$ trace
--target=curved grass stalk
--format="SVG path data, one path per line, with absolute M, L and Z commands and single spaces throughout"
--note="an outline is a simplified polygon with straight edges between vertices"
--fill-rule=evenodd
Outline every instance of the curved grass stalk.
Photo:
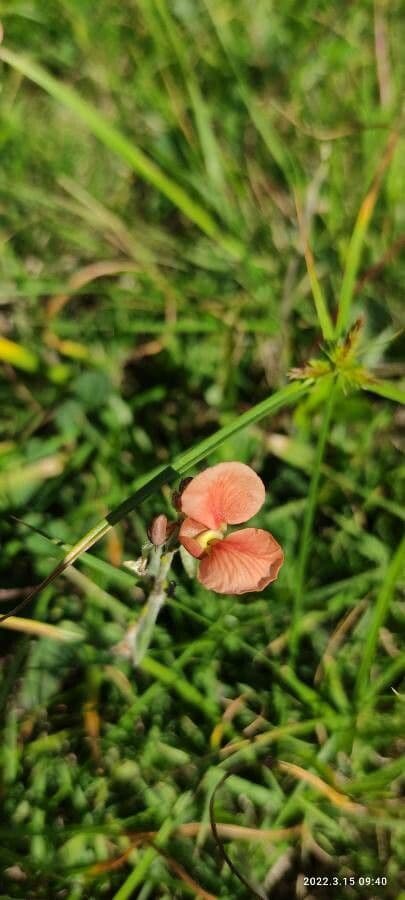
M 179 825 L 179 819 L 183 813 L 184 803 L 181 796 L 175 804 L 171 816 L 165 819 L 160 828 L 154 836 L 153 844 L 141 853 L 133 869 L 119 889 L 113 896 L 113 900 L 129 900 L 133 895 L 136 888 L 143 883 L 152 864 L 162 847 L 163 848 L 171 834 Z

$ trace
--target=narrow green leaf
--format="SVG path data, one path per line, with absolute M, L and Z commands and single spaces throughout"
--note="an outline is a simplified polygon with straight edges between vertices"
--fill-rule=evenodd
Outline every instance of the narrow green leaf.
M 376 770 L 356 779 L 346 782 L 345 789 L 348 794 L 360 795 L 367 796 L 367 794 L 377 792 L 385 789 L 391 785 L 394 780 L 404 774 L 404 760 L 402 754 L 399 758 L 385 764 Z
M 309 278 L 316 311 L 318 320 L 324 339 L 328 341 L 332 341 L 334 337 L 334 328 L 327 304 L 326 298 L 322 289 L 317 273 L 313 255 L 307 235 L 297 191 L 295 191 L 295 203 L 299 228 L 304 250 L 304 254 Z
M 393 134 L 389 139 L 386 151 L 383 157 L 373 182 L 361 205 L 355 224 L 348 249 L 342 283 L 339 304 L 336 328 L 336 337 L 340 337 L 347 327 L 351 305 L 355 289 L 357 276 L 366 235 L 373 212 L 380 188 L 383 175 L 391 160 L 396 145 L 397 135 Z
M 218 709 L 215 703 L 207 699 L 195 688 L 191 682 L 182 677 L 176 669 L 169 668 L 153 658 L 149 656 L 145 656 L 139 665 L 141 669 L 168 687 L 172 687 L 178 694 L 181 698 L 198 709 L 205 714 L 207 718 L 215 722 L 218 717 Z
M 390 400 L 405 405 L 405 391 L 397 384 L 385 380 L 383 381 L 373 381 L 367 382 L 362 385 L 362 389 L 366 390 Z
M 161 847 L 165 845 L 171 833 L 182 820 L 184 813 L 184 804 L 183 795 L 180 795 L 174 805 L 172 813 L 170 817 L 166 818 L 154 838 L 153 847 L 152 845 L 138 854 L 136 858 L 136 863 L 133 869 L 119 889 L 114 895 L 113 900 L 130 900 L 134 895 L 134 891 L 139 885 L 144 884 L 148 872 Z
M 230 437 L 246 427 L 259 421 L 267 416 L 273 415 L 276 411 L 297 401 L 306 393 L 308 393 L 310 386 L 308 382 L 295 382 L 280 390 L 238 417 L 230 424 L 220 429 L 211 436 L 202 441 L 194 447 L 176 457 L 173 464 L 182 476 L 209 455 Z
M 356 688 L 356 695 L 360 705 L 368 690 L 370 673 L 376 652 L 379 638 L 379 633 L 388 613 L 390 603 L 398 580 L 405 570 L 405 537 L 404 537 L 392 558 L 386 574 L 385 580 L 377 597 L 370 624 L 366 635 L 363 653 L 358 673 Z

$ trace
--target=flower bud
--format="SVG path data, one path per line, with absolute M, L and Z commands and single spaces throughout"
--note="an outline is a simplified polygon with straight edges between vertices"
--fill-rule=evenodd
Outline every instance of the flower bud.
M 152 544 L 156 547 L 162 546 L 166 541 L 168 534 L 168 520 L 165 514 L 161 514 L 154 518 L 147 530 L 148 536 Z

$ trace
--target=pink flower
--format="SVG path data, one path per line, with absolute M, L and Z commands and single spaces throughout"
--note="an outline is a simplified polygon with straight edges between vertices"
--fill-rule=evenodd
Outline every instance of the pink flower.
M 180 500 L 181 510 L 186 516 L 180 528 L 179 539 L 188 552 L 200 560 L 198 579 L 205 587 L 219 593 L 236 594 L 261 590 L 276 579 L 284 559 L 282 548 L 270 533 L 256 528 L 243 528 L 226 535 L 227 526 L 244 522 L 257 513 L 265 500 L 265 490 L 263 482 L 249 466 L 238 462 L 217 464 L 196 476 L 182 492 Z

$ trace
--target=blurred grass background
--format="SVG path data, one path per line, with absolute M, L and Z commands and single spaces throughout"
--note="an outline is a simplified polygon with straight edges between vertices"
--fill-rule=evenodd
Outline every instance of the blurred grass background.
M 356 216 L 392 136 L 400 127 L 402 33 L 399 3 L 340 4 L 229 0 L 125 0 L 33 2 L 0 2 L 4 34 L 1 85 L 0 485 L 1 521 L 1 600 L 5 610 L 51 570 L 59 558 L 56 540 L 70 545 L 132 491 L 138 478 L 200 440 L 285 384 L 287 371 L 323 354 L 322 341 L 304 258 L 303 233 L 307 234 L 333 321 Z M 333 897 L 399 896 L 404 839 L 398 808 L 403 726 L 399 630 L 404 611 L 395 589 L 399 573 L 403 513 L 400 406 L 362 391 L 338 392 L 327 436 L 302 595 L 298 655 L 289 657 L 289 635 L 306 505 L 328 386 L 320 380 L 302 401 L 226 441 L 208 462 L 236 458 L 256 468 L 268 487 L 266 506 L 258 519 L 284 546 L 287 560 L 278 582 L 259 595 L 240 599 L 212 595 L 177 568 L 176 590 L 159 621 L 147 668 L 137 672 L 110 652 L 140 611 L 143 591 L 122 563 L 139 555 L 151 514 L 170 511 L 170 490 L 164 489 L 116 527 L 112 535 L 38 597 L 27 614 L 36 620 L 81 631 L 85 640 L 74 644 L 2 630 L 1 749 L 3 821 L 0 830 L 1 898 L 246 898 L 249 893 L 222 859 L 209 828 L 209 798 L 224 769 L 233 772 L 215 796 L 215 810 L 230 858 L 264 897 L 330 897 L 331 888 L 305 888 L 303 875 L 387 876 L 388 886 L 336 888 Z M 398 140 L 382 181 L 355 285 L 349 321 L 364 317 L 358 360 L 376 376 L 395 382 L 403 375 L 400 350 L 403 151 Z M 221 756 L 221 745 L 261 734 L 248 757 Z M 366 646 L 371 679 L 355 698 L 355 687 Z M 265 838 L 256 829 L 288 829 Z M 269 749 L 274 765 L 263 764 Z

